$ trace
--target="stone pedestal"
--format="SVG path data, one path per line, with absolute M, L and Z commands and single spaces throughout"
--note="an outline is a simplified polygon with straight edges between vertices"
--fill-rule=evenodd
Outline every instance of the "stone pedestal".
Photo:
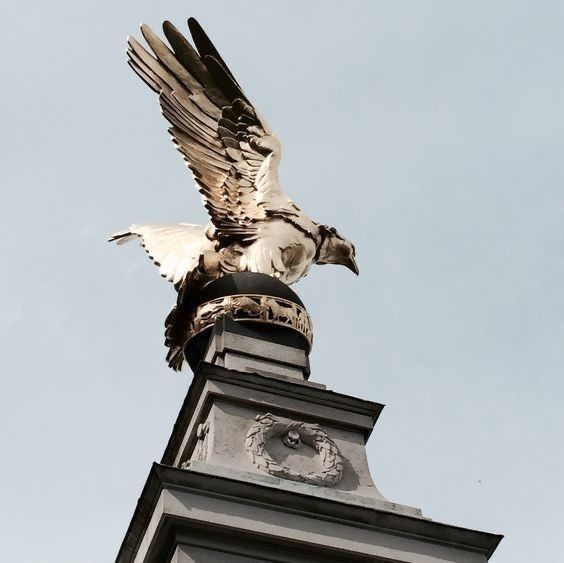
M 422 516 L 420 509 L 397 504 L 385 499 L 372 482 L 364 446 L 384 406 L 327 390 L 324 385 L 307 381 L 309 365 L 305 351 L 262 339 L 224 318 L 217 321 L 204 361 L 198 367 L 160 464 L 153 465 L 117 558 L 118 563 L 257 562 L 371 561 L 433 563 L 481 563 L 488 560 L 502 536 L 436 523 Z

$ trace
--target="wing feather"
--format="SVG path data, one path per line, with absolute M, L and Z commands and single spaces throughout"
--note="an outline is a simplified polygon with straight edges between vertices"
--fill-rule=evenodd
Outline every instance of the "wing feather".
M 145 249 L 151 259 L 159 268 L 160 274 L 168 280 L 175 284 L 180 283 L 186 276 L 198 266 L 200 257 L 204 252 L 213 250 L 214 245 L 206 236 L 206 228 L 202 226 L 189 224 L 179 224 L 177 225 L 132 225 L 128 231 L 117 233 L 110 237 L 109 242 L 114 241 L 118 244 L 123 244 L 136 238 L 140 239 L 141 246 Z
M 174 25 L 167 21 L 163 22 L 163 30 L 178 60 L 205 88 L 206 94 L 213 103 L 218 107 L 224 107 L 228 105 L 228 101 L 222 93 L 209 78 L 209 74 L 198 53 Z
M 152 90 L 158 93 L 162 112 L 171 125 L 169 131 L 177 148 L 193 173 L 196 183 L 215 228 L 215 234 L 222 245 L 238 240 L 247 242 L 257 237 L 257 223 L 268 219 L 271 213 L 284 214 L 284 210 L 296 209 L 294 205 L 280 190 L 277 173 L 280 151 L 279 143 L 243 92 L 239 84 L 199 24 L 191 17 L 189 26 L 196 48 L 169 22 L 164 22 L 163 29 L 170 47 L 146 25 L 141 25 L 141 32 L 152 53 L 133 38 L 128 39 L 129 65 Z M 167 269 L 177 270 L 179 262 L 169 258 Z
M 192 17 L 188 19 L 188 26 L 193 39 L 201 57 L 210 56 L 216 59 L 222 66 L 236 84 L 238 84 L 234 76 L 205 32 L 197 20 Z

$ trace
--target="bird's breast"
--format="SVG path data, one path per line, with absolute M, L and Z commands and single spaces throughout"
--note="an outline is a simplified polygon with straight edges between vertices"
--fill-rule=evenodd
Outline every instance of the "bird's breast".
M 315 243 L 312 238 L 308 236 L 288 222 L 282 219 L 274 219 L 261 226 L 257 239 L 250 245 L 239 250 L 240 256 L 239 270 L 257 272 L 275 276 L 285 283 L 289 284 L 295 282 L 306 274 L 314 259 L 316 248 Z

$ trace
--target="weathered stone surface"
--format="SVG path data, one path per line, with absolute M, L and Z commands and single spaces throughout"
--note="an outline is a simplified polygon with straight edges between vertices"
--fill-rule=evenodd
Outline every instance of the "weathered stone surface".
M 216 322 L 204 360 L 209 363 L 238 371 L 268 374 L 276 374 L 288 377 L 302 379 L 307 378 L 310 372 L 308 356 L 305 350 L 245 335 L 245 331 L 234 322 L 225 317 Z
M 343 458 L 344 466 L 340 482 L 334 485 L 335 489 L 384 500 L 371 479 L 365 452 L 365 441 L 382 409 L 382 405 L 357 399 L 312 386 L 302 380 L 289 380 L 237 372 L 216 366 L 202 364 L 190 389 L 163 459 L 163 463 L 179 467 L 191 460 L 207 461 L 212 464 L 257 473 L 264 473 L 250 458 L 245 446 L 246 437 L 257 416 L 273 412 L 293 421 L 317 424 L 335 444 Z M 308 473 L 310 469 L 299 456 L 291 456 L 293 470 Z M 203 440 L 197 437 L 198 428 L 207 424 L 208 430 Z M 205 460 L 200 455 L 205 448 L 206 454 Z
M 269 563 L 269 560 L 252 557 L 243 556 L 210 548 L 204 548 L 191 545 L 179 545 L 176 549 L 174 554 L 169 563 Z
M 225 561 L 241 561 L 236 557 L 247 557 L 254 561 L 302 562 L 307 561 L 377 561 L 412 563 L 485 563 L 500 540 L 500 536 L 470 530 L 390 512 L 266 486 L 263 482 L 244 481 L 192 470 L 181 470 L 154 464 L 150 475 L 117 559 L 117 563 L 132 562 L 159 563 L 170 559 L 181 544 L 185 553 L 190 553 L 188 545 L 201 549 L 193 552 L 199 561 L 214 561 L 215 551 L 221 551 Z
M 305 375 L 288 375 L 280 366 L 293 364 L 296 371 L 304 367 L 302 351 L 288 351 L 260 343 L 254 343 L 224 335 L 210 346 L 207 357 L 217 364 L 201 362 L 182 407 L 160 465 L 154 464 L 118 556 L 117 563 L 157 563 L 278 561 L 292 563 L 318 561 L 385 561 L 389 563 L 485 563 L 502 537 L 443 524 L 424 518 L 419 509 L 385 500 L 372 481 L 364 447 L 384 405 L 329 391 L 324 386 L 304 380 Z M 238 362 L 243 371 L 226 368 L 225 359 Z M 257 357 L 268 369 L 252 372 Z M 229 359 L 230 350 L 236 350 L 241 357 Z

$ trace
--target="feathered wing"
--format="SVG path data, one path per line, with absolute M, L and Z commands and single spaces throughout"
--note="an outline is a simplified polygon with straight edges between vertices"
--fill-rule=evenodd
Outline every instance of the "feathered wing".
M 133 38 L 129 38 L 128 62 L 135 72 L 158 94 L 162 112 L 171 125 L 169 130 L 178 149 L 191 169 L 215 228 L 215 236 L 222 246 L 234 242 L 249 243 L 257 238 L 257 223 L 266 219 L 272 214 L 296 215 L 300 211 L 280 190 L 277 173 L 280 151 L 279 142 L 244 94 L 234 77 L 203 30 L 193 18 L 188 23 L 197 51 L 170 22 L 164 22 L 163 28 L 172 50 L 147 26 L 143 25 L 141 31 L 153 54 L 151 54 Z
M 206 228 L 198 225 L 184 224 L 174 225 L 133 225 L 129 230 L 115 234 L 109 240 L 122 244 L 136 238 L 140 238 L 141 245 L 146 251 L 151 259 L 159 268 L 161 275 L 176 285 L 180 283 L 186 276 L 198 266 L 200 258 L 204 252 L 213 250 L 214 245 L 206 236 Z

